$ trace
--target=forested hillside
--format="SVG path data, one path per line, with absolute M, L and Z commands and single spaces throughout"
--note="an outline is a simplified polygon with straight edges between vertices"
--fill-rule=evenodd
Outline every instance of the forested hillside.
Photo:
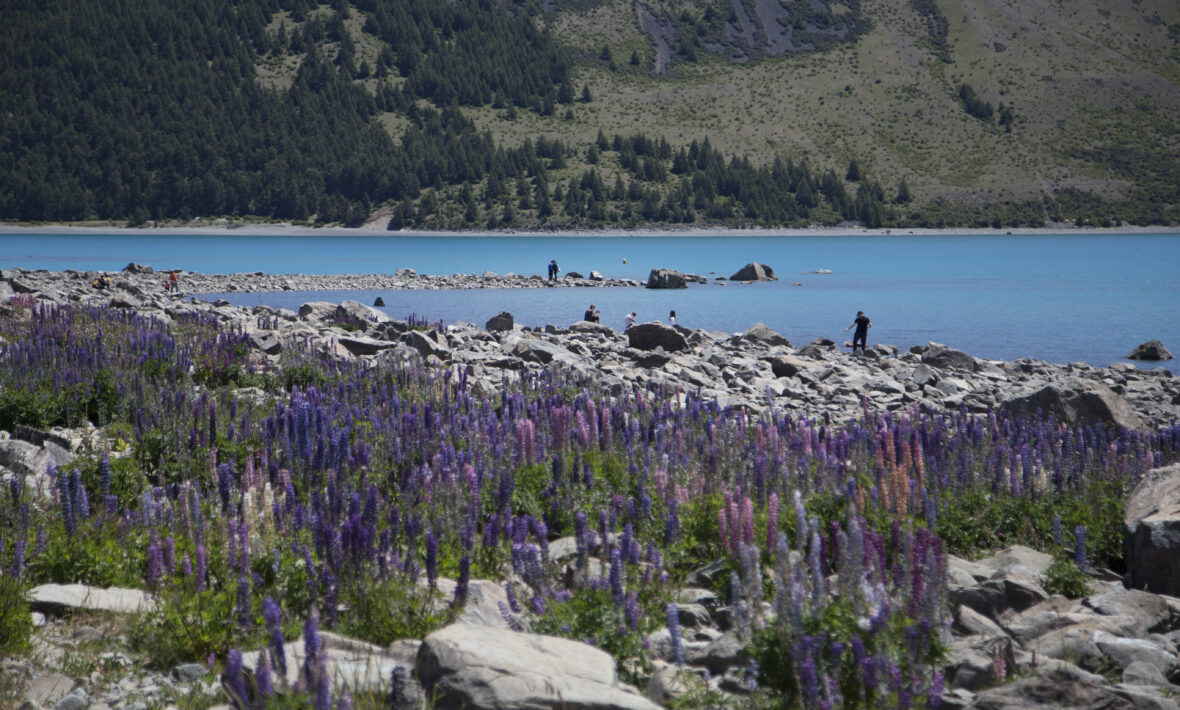
M 356 225 L 377 217 L 399 228 L 583 228 L 664 224 L 793 226 L 855 222 L 870 226 L 1035 225 L 1049 221 L 1167 223 L 1180 222 L 1178 148 L 1180 10 L 1155 0 L 1071 9 L 1008 6 L 995 0 L 972 0 L 960 8 L 930 0 L 766 3 L 748 0 L 340 0 L 324 6 L 309 0 L 110 0 L 11 0 L 0 28 L 0 219 L 12 221 L 178 221 L 217 216 Z M 1055 73 L 1035 62 L 1051 51 Z

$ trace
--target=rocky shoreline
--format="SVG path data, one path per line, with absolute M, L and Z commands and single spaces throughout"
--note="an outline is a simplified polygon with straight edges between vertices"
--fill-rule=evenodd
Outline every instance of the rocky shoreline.
M 869 411 L 986 411 L 1002 407 L 1018 413 L 1053 415 L 1058 422 L 1146 430 L 1174 422 L 1180 412 L 1180 382 L 1166 369 L 1142 370 L 1121 363 L 1104 368 L 1028 360 L 988 361 L 933 342 L 904 351 L 882 344 L 854 356 L 829 340 L 797 345 L 760 323 L 736 335 L 643 322 L 623 333 L 588 321 L 523 329 L 505 312 L 483 324 L 459 323 L 440 331 L 396 320 L 362 303 L 308 302 L 297 312 L 260 306 L 244 307 L 163 293 L 160 273 L 128 268 L 99 290 L 90 272 L 0 271 L 0 302 L 19 299 L 128 309 L 167 320 L 193 311 L 208 314 L 248 335 L 258 364 L 279 360 L 288 349 L 309 348 L 367 361 L 391 360 L 428 368 L 459 368 L 474 391 L 494 392 L 509 380 L 557 367 L 575 373 L 592 386 L 619 394 L 656 388 L 694 394 L 754 412 L 773 406 L 803 417 L 845 423 Z M 1180 679 L 1180 599 L 1125 587 L 1122 577 L 1092 569 L 1091 593 L 1075 600 L 1045 593 L 1051 555 L 1016 547 L 977 562 L 950 559 L 948 591 L 953 620 L 942 707 L 1010 708 L 1031 707 L 1175 708 Z M 576 696 L 586 708 L 656 708 L 685 693 L 666 629 L 648 638 L 659 663 L 648 686 L 632 693 L 588 646 L 510 631 L 498 608 L 507 601 L 499 581 L 471 580 L 471 595 L 459 622 L 421 640 L 398 641 L 388 649 L 323 633 L 335 677 L 373 695 L 385 694 L 394 668 L 408 668 L 403 707 L 423 707 L 421 682 L 477 685 L 504 658 L 550 659 L 539 684 L 563 690 L 564 696 L 540 697 L 536 688 L 522 689 L 518 704 L 471 702 L 471 707 L 556 707 Z M 215 673 L 203 664 L 181 664 L 164 673 L 149 671 L 127 650 L 122 618 L 142 592 L 43 586 L 32 593 L 39 626 L 30 658 L 0 661 L 0 673 L 21 685 L 22 708 L 145 710 L 150 707 L 229 706 Z M 682 652 L 689 672 L 705 678 L 708 689 L 740 703 L 742 644 L 732 626 L 732 610 L 705 588 L 708 570 L 699 571 L 697 584 L 678 590 L 676 610 L 684 636 Z M 293 290 L 546 287 L 546 279 L 503 276 L 427 277 L 404 272 L 390 276 L 184 275 L 187 290 Z M 1169 541 L 1177 538 L 1180 498 L 1180 466 L 1158 472 L 1128 505 L 1127 536 Z M 49 462 L 68 461 L 73 440 L 23 441 L 0 437 L 0 461 L 5 469 L 36 475 Z M 550 541 L 547 556 L 559 565 L 575 546 L 572 538 Z M 1180 579 L 1180 565 L 1158 552 L 1145 563 Z M 584 658 L 598 675 L 573 678 L 561 669 Z M 298 667 L 302 640 L 287 644 L 291 667 Z M 491 650 L 494 658 L 478 657 L 477 649 Z M 638 286 L 603 280 L 602 286 Z
M 423 331 L 358 302 L 304 304 L 298 312 L 264 306 L 241 307 L 164 292 L 162 272 L 130 263 L 121 273 L 106 274 L 109 285 L 97 289 L 93 284 L 104 272 L 0 270 L 0 299 L 21 294 L 49 302 L 107 305 L 170 318 L 183 311 L 208 312 L 248 333 L 261 358 L 278 358 L 284 349 L 298 346 L 330 349 L 343 357 L 388 358 L 464 368 L 472 385 L 493 392 L 503 380 L 552 366 L 565 367 L 614 392 L 656 386 L 696 393 L 722 404 L 756 411 L 775 405 L 800 416 L 823 417 L 838 422 L 858 417 L 866 406 L 876 410 L 962 410 L 981 414 L 996 406 L 1054 415 L 1057 420 L 1141 429 L 1164 425 L 1180 417 L 1180 381 L 1165 367 L 1146 370 L 1122 362 L 1099 368 L 1083 363 L 1056 364 L 1032 359 L 1002 361 L 982 359 L 935 342 L 905 350 L 879 343 L 854 356 L 829 339 L 796 345 L 764 325 L 755 323 L 739 334 L 671 327 L 657 322 L 640 324 L 625 332 L 583 321 L 531 329 L 515 325 L 510 314 L 501 314 L 486 324 L 456 323 L 443 332 Z M 181 293 L 341 290 L 590 287 L 640 287 L 634 280 L 564 278 L 552 282 L 540 276 L 494 275 L 426 276 L 403 268 L 393 275 L 182 274 Z

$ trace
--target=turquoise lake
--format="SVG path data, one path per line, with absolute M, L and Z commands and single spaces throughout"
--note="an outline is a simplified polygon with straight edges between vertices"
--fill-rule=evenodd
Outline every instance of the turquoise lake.
M 843 330 L 861 309 L 873 320 L 868 341 L 906 347 L 935 340 L 983 357 L 1003 359 L 1030 357 L 1059 363 L 1081 361 L 1102 366 L 1119 361 L 1139 343 L 1155 338 L 1180 353 L 1180 234 L 957 235 L 749 236 L 412 236 L 375 233 L 250 234 L 221 230 L 195 233 L 0 233 L 0 268 L 118 270 L 130 262 L 209 273 L 389 273 L 406 266 L 424 274 L 484 273 L 544 274 L 549 259 L 556 259 L 563 270 L 645 280 L 652 267 L 705 275 L 711 283 L 674 291 L 635 289 L 572 289 L 226 294 L 230 302 L 297 308 L 302 301 L 354 299 L 368 304 L 381 295 L 391 316 L 402 318 L 412 313 L 432 320 L 482 322 L 506 309 L 523 325 L 569 325 L 593 302 L 602 310 L 604 324 L 621 329 L 626 312 L 637 311 L 639 321 L 663 319 L 675 308 L 682 326 L 737 332 L 758 321 L 768 324 L 799 346 L 822 336 L 843 343 L 850 335 Z M 772 266 L 780 281 L 745 285 L 719 281 L 753 260 Z

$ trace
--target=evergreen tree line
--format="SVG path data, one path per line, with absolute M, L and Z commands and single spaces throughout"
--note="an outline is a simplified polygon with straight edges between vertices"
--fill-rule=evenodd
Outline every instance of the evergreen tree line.
M 528 223 L 570 226 L 591 226 L 611 223 L 634 224 L 639 222 L 761 224 L 765 225 L 806 224 L 817 216 L 860 222 L 876 228 L 893 219 L 890 204 L 907 202 L 911 195 L 904 181 L 891 201 L 878 182 L 862 179 L 858 166 L 852 179 L 841 179 L 832 169 L 815 178 L 806 161 L 776 159 L 771 165 L 759 166 L 744 158 L 727 158 L 704 139 L 674 151 L 665 138 L 651 138 L 641 133 L 607 139 L 601 131 L 586 153 L 589 166 L 574 178 L 559 179 L 553 172 L 565 167 L 570 148 L 559 141 L 526 141 L 519 149 L 497 149 L 491 161 L 482 164 L 458 190 L 435 190 L 418 197 L 406 194 L 395 208 L 388 228 L 483 226 L 495 228 Z M 604 176 L 608 162 L 618 167 L 610 184 Z M 487 174 L 481 189 L 479 170 Z M 482 202 L 475 197 L 482 188 Z

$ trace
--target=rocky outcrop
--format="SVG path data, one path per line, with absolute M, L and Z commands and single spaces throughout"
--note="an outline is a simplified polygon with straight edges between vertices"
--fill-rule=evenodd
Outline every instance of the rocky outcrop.
M 774 281 L 778 280 L 770 266 L 754 262 L 747 264 L 731 276 L 729 278 L 730 281 Z
M 687 281 L 685 277 L 681 272 L 669 269 L 652 269 L 645 286 L 650 289 L 680 289 L 687 288 Z
M 1144 423 L 1123 398 L 1101 383 L 1069 379 L 1049 384 L 1030 394 L 1013 397 L 1004 401 L 1004 407 L 1020 416 L 1051 415 L 1059 421 L 1085 426 L 1102 426 L 1113 425 L 1129 429 L 1141 429 Z
M 1165 347 L 1160 340 L 1153 340 L 1140 344 L 1130 353 L 1125 357 L 1132 360 L 1157 361 L 1174 359 L 1172 353 Z
M 1180 463 L 1171 466 L 1154 470 L 1142 479 L 1132 492 L 1125 505 L 1125 546 L 1127 569 L 1127 586 L 1180 598 Z
M 416 670 L 426 693 L 440 707 L 455 707 L 511 709 L 576 708 L 587 710 L 653 710 L 658 707 L 634 689 L 620 683 L 616 676 L 614 660 L 606 653 L 583 643 L 535 634 L 515 633 L 464 624 L 453 624 L 427 636 L 419 649 Z

